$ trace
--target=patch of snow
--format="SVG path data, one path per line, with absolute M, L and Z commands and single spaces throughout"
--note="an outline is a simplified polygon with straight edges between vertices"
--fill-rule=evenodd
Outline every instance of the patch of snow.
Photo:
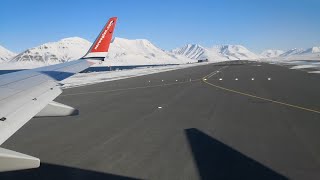
M 320 74 L 320 71 L 309 71 L 311 72 L 307 72 L 309 73 Z
M 313 68 L 318 67 L 320 66 L 314 65 L 310 64 L 312 65 L 305 64 L 307 65 L 299 65 L 291 67 L 290 69 L 300 69 Z

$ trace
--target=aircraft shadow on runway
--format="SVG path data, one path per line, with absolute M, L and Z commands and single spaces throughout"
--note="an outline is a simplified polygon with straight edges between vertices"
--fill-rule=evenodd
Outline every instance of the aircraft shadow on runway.
M 118 175 L 116 175 L 88 170 L 87 170 L 76 168 L 50 164 L 45 163 L 41 163 L 41 164 L 40 168 L 27 170 L 0 173 L 0 179 L 3 180 L 136 180 L 136 178 L 132 178 Z
M 250 179 L 259 180 L 280 180 L 289 179 L 284 176 L 274 171 L 254 160 L 237 151 L 213 138 L 198 130 L 198 129 L 193 128 L 191 129 L 186 129 L 185 133 L 191 149 L 196 166 L 197 166 L 199 175 L 202 180 L 223 179 L 241 179 L 252 180 Z

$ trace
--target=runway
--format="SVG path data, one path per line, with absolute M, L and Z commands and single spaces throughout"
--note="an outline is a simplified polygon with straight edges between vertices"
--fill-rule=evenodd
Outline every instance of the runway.
M 211 64 L 103 83 L 64 90 L 63 94 L 58 97 L 56 101 L 78 108 L 81 115 L 71 117 L 49 118 L 34 118 L 2 145 L 2 147 L 31 155 L 40 158 L 42 163 L 40 169 L 4 173 L 0 173 L 0 179 L 149 179 L 310 179 L 320 179 L 320 90 L 319 75 L 303 72 L 269 64 L 246 61 L 230 61 L 230 62 Z

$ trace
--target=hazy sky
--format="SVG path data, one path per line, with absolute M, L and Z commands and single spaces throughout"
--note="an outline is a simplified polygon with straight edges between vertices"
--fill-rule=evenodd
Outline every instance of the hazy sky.
M 55 0 L 48 1 L 41 0 L 0 0 L 0 44 L 10 50 L 17 52 L 51 41 L 56 41 L 62 38 L 77 36 L 93 41 L 110 16 L 115 16 L 119 18 L 116 29 L 115 36 L 131 39 L 147 39 L 163 49 L 170 49 L 190 43 L 197 43 L 207 47 L 218 44 L 241 44 L 255 52 L 259 52 L 265 49 L 273 48 L 286 50 L 294 47 L 303 48 L 314 46 L 320 46 L 320 0 L 221 0 L 217 1 L 211 0 L 160 0 L 156 1 L 150 0 Z

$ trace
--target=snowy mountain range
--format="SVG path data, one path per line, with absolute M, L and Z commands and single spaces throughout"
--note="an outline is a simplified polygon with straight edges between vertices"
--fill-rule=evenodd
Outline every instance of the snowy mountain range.
M 0 62 L 8 61 L 12 59 L 16 54 L 12 52 L 1 46 L 0 47 Z
M 288 58 L 293 57 L 306 56 L 306 57 L 314 55 L 316 56 L 320 54 L 320 47 L 312 47 L 307 49 L 297 48 L 291 49 L 286 51 L 278 50 L 267 50 L 263 51 L 260 55 L 262 58 L 279 57 L 286 57 Z
M 262 53 L 261 56 L 262 59 L 272 60 L 276 60 L 280 61 L 285 60 L 320 60 L 320 47 L 310 47 L 312 48 L 305 49 L 297 48 L 291 49 L 287 51 L 275 50 L 267 50 Z
M 280 50 L 273 50 L 269 49 L 271 50 L 266 50 L 261 53 L 260 56 L 262 57 L 269 58 L 278 57 L 284 53 L 285 53 L 284 51 Z
M 194 44 L 188 44 L 180 48 L 172 49 L 174 50 L 170 51 L 176 54 L 183 55 L 189 58 L 193 59 L 202 60 L 207 59 L 210 61 L 215 61 L 232 60 L 257 59 L 260 57 L 259 56 L 250 51 L 246 48 L 244 46 L 238 45 L 222 45 L 216 46 L 209 48 L 204 47 L 200 45 Z
M 147 40 L 142 39 L 134 40 L 130 40 L 122 38 L 115 38 L 110 47 L 108 55 L 105 62 L 99 65 L 135 65 L 158 64 L 181 64 L 190 62 L 195 61 L 183 56 L 174 54 L 174 53 L 167 52 L 157 47 Z M 17 55 L 10 60 L 10 63 L 29 64 L 33 64 L 37 66 L 55 64 L 69 61 L 79 59 L 87 52 L 90 47 L 92 43 L 84 39 L 77 37 L 70 38 L 66 38 L 56 42 L 45 43 L 45 44 L 29 49 Z M 1 52 L 0 56 L 2 56 Z
M 320 59 L 320 47 L 314 47 L 307 49 L 292 49 L 287 51 L 275 50 L 267 50 L 258 55 L 252 52 L 243 46 L 239 45 L 220 45 L 207 48 L 197 44 L 188 44 L 180 48 L 177 48 L 170 51 L 166 51 L 159 48 L 154 45 L 149 41 L 144 39 L 131 40 L 122 38 L 115 38 L 110 47 L 110 50 L 106 59 L 102 66 L 117 65 L 135 65 L 158 64 L 182 64 L 192 62 L 199 60 L 207 59 L 212 62 L 229 60 L 264 59 L 282 60 L 305 59 Z M 8 62 L 23 65 L 28 64 L 40 66 L 60 63 L 78 59 L 86 53 L 92 43 L 84 39 L 77 37 L 69 37 L 56 42 L 51 42 L 25 50 L 17 55 L 0 46 L 0 62 Z
M 285 57 L 295 55 L 304 54 L 302 53 L 306 50 L 300 48 L 298 49 L 299 48 L 296 48 L 289 50 L 285 52 L 282 54 L 280 54 L 280 57 Z

